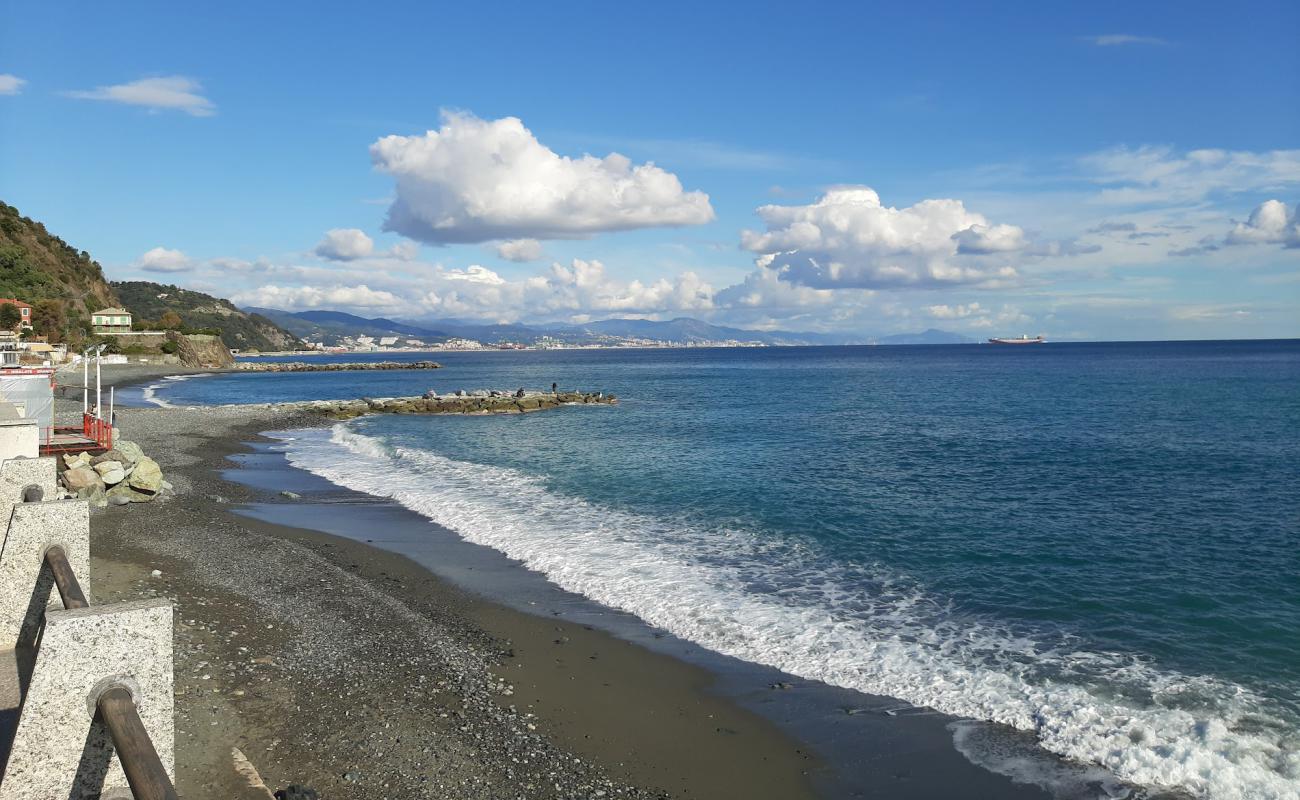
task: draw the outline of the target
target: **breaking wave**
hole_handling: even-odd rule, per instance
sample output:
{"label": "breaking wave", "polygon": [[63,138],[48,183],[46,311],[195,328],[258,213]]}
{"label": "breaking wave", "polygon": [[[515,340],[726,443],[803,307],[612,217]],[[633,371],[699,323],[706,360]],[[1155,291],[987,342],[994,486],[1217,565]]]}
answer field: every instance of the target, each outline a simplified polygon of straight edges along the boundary
{"label": "breaking wave", "polygon": [[146,402],[160,407],[169,408],[176,406],[158,395],[159,390],[165,390],[176,383],[200,377],[207,377],[212,373],[196,373],[194,374],[166,376],[160,381],[144,387],[141,394],[141,399]]}
{"label": "breaking wave", "polygon": [[[1002,723],[1033,734],[1044,749],[1082,763],[1102,766],[1127,782],[1156,787],[1178,787],[1200,797],[1234,800],[1297,800],[1300,796],[1300,735],[1294,720],[1247,689],[1212,677],[1175,674],[1129,654],[1090,651],[1069,634],[1020,629],[961,613],[911,580],[876,566],[836,562],[814,542],[697,524],[688,518],[655,517],[606,508],[548,490],[540,480],[519,471],[452,460],[415,447],[399,446],[339,424],[329,432],[304,432],[286,443],[289,463],[351,489],[394,500],[472,542],[491,547],[545,575],[556,584],[721,653],[838,686],[899,699],[961,717]],[[959,729],[959,747],[971,734]]]}

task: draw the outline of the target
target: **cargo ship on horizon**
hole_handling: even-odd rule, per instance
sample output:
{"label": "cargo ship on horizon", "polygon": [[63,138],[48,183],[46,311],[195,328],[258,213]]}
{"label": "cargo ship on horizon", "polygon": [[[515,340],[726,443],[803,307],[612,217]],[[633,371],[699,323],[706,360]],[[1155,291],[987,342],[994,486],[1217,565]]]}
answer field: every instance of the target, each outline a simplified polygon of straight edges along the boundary
{"label": "cargo ship on horizon", "polygon": [[987,341],[992,344],[1018,345],[1027,344],[1040,344],[1045,342],[1044,337],[1040,335],[1032,338],[1027,335],[1023,335],[1018,338],[991,338]]}

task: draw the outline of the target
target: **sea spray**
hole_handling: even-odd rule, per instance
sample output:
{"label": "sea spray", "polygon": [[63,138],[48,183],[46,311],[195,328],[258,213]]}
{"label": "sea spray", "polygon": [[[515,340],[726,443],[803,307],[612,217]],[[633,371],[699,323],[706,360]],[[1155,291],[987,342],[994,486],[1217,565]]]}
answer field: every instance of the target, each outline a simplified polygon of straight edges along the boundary
{"label": "sea spray", "polygon": [[[1083,650],[1067,635],[1019,630],[960,614],[909,579],[869,565],[839,565],[819,552],[815,541],[772,541],[741,530],[700,529],[691,520],[649,516],[602,507],[548,490],[540,480],[513,469],[466,463],[336,426],[327,436],[307,431],[286,446],[290,462],[352,489],[391,498],[475,543],[490,546],[540,572],[564,588],[638,615],[648,622],[719,652],[863,692],[892,696],[960,716],[1003,723],[1033,733],[1045,749],[1080,761],[1101,764],[1126,780],[1155,786],[1179,786],[1203,797],[1300,799],[1300,762],[1292,726],[1256,694],[1226,681],[1157,669],[1136,656]],[[350,458],[338,459],[338,447],[348,448]]]}

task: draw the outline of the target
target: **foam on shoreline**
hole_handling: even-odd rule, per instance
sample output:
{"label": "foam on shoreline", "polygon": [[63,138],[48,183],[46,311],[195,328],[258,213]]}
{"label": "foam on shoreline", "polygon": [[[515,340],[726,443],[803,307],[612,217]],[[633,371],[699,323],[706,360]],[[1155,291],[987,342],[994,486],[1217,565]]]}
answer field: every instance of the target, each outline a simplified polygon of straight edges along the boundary
{"label": "foam on shoreline", "polygon": [[831,565],[803,543],[766,541],[742,531],[697,530],[684,520],[658,519],[602,508],[546,490],[536,479],[515,471],[450,460],[422,450],[393,446],[340,424],[329,434],[296,438],[285,453],[291,463],[349,488],[394,500],[478,544],[488,545],[546,575],[555,583],[717,651],[836,685],[899,698],[952,714],[1004,723],[1033,733],[1045,749],[1080,761],[1101,764],[1125,779],[1154,786],[1179,786],[1203,797],[1292,799],[1300,797],[1300,755],[1290,727],[1247,690],[1212,679],[1166,672],[1122,654],[1085,652],[1067,640],[1041,641],[978,620],[962,619],[906,579],[877,570]]}
{"label": "foam on shoreline", "polygon": [[158,395],[158,390],[166,388],[170,382],[178,382],[200,377],[208,377],[213,373],[193,373],[195,374],[165,376],[162,381],[146,385],[142,390],[141,399],[147,403],[164,408],[174,408],[174,405]]}

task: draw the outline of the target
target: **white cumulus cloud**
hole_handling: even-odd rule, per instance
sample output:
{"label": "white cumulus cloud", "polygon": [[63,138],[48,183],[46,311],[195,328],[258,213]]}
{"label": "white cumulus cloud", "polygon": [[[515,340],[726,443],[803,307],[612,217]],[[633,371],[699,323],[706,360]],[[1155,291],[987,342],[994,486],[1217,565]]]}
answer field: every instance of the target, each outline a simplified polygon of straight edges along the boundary
{"label": "white cumulus cloud", "polygon": [[1300,204],[1290,209],[1280,200],[1272,199],[1262,203],[1253,210],[1247,221],[1236,224],[1226,237],[1225,243],[1230,245],[1263,243],[1268,244],[1281,244],[1289,248],[1300,247]]}
{"label": "white cumulus cloud", "polygon": [[163,273],[182,272],[194,268],[194,262],[181,250],[156,247],[143,254],[138,260],[136,266],[145,271]]}
{"label": "white cumulus cloud", "polygon": [[314,250],[315,254],[327,259],[341,261],[348,261],[370,256],[374,250],[374,242],[367,234],[358,229],[332,229],[327,231],[323,239],[316,246]]}
{"label": "white cumulus cloud", "polygon": [[203,87],[196,81],[182,76],[146,78],[122,84],[98,87],[92,90],[66,91],[67,96],[79,99],[99,100],[145,107],[155,110],[178,110],[193,116],[213,116],[216,112],[216,107],[210,100],[199,93]]}
{"label": "white cumulus cloud", "polygon": [[981,315],[989,313],[977,301],[967,304],[958,304],[952,305],[944,304],[926,306],[929,315],[937,319],[958,319]]}
{"label": "white cumulus cloud", "polygon": [[542,255],[542,245],[535,239],[517,239],[498,243],[495,249],[498,256],[506,260],[517,262],[526,262],[538,260]]}
{"label": "white cumulus cloud", "polygon": [[7,74],[0,74],[0,95],[16,95],[21,93],[23,87],[27,81],[14,75],[5,73]]}
{"label": "white cumulus cloud", "polygon": [[744,248],[760,254],[758,265],[778,271],[783,279],[818,288],[879,288],[971,284],[1014,278],[1017,271],[1003,257],[1026,246],[1023,230],[1008,224],[991,225],[983,215],[967,210],[961,201],[953,199],[929,199],[901,209],[883,205],[877,193],[864,185],[833,188],[811,205],[796,206],[765,205],[757,209],[767,231],[743,231],[741,243]]}
{"label": "white cumulus cloud", "polygon": [[292,310],[327,308],[347,311],[351,309],[386,309],[402,307],[406,304],[392,292],[381,290],[375,290],[364,284],[353,286],[340,285],[329,287],[265,285],[252,290],[236,294],[233,298],[237,304]]}
{"label": "white cumulus cloud", "polygon": [[1024,232],[1016,226],[1003,224],[992,226],[976,224],[970,227],[953,234],[952,239],[958,243],[957,252],[964,254],[984,254],[1014,252],[1026,248]]}
{"label": "white cumulus cloud", "polygon": [[441,129],[416,136],[391,135],[378,140],[369,148],[374,166],[394,178],[396,199],[389,209],[386,229],[420,241],[442,244],[525,238],[580,238],[603,232],[663,226],[698,225],[715,218],[706,193],[685,190],[676,176],[650,163],[635,166],[623,155],[567,157],[548,149],[515,117],[487,121],[465,113],[444,113]]}

